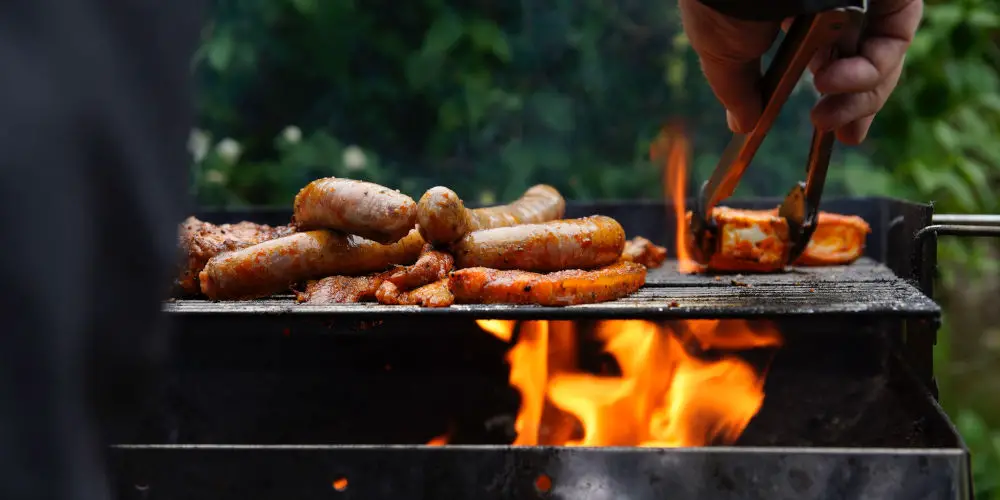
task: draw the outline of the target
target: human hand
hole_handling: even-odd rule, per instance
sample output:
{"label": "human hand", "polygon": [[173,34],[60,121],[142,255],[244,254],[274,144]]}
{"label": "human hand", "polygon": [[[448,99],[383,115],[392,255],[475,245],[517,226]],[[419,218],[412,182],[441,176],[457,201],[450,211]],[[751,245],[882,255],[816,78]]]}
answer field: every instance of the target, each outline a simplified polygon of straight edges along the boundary
{"label": "human hand", "polygon": [[[857,57],[831,59],[829,51],[821,51],[809,64],[815,87],[823,96],[811,112],[811,120],[819,130],[834,131],[841,142],[853,145],[861,143],[865,138],[876,113],[881,109],[899,81],[905,56],[921,19],[923,10],[923,0],[870,0],[866,28],[862,36]],[[678,0],[685,31],[700,60],[704,74],[715,95],[727,109],[727,122],[734,132],[748,132],[754,128],[762,110],[760,83],[761,75],[761,57],[772,45],[783,23],[747,21],[726,16],[696,0]]]}

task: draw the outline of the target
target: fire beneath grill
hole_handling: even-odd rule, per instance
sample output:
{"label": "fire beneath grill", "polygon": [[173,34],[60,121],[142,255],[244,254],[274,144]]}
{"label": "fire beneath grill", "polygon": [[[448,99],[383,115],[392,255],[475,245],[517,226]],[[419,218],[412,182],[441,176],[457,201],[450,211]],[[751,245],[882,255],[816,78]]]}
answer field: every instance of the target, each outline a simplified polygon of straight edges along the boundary
{"label": "fire beneath grill", "polygon": [[603,359],[596,374],[581,369],[577,352],[577,326],[567,321],[532,321],[478,320],[479,326],[504,341],[512,340],[515,329],[519,329],[518,341],[506,356],[510,366],[510,382],[522,399],[515,423],[515,445],[612,446],[682,447],[734,443],[763,404],[765,367],[755,367],[732,351],[779,347],[782,342],[781,336],[771,324],[741,321],[689,320],[668,326],[646,321],[601,321],[592,329]]}

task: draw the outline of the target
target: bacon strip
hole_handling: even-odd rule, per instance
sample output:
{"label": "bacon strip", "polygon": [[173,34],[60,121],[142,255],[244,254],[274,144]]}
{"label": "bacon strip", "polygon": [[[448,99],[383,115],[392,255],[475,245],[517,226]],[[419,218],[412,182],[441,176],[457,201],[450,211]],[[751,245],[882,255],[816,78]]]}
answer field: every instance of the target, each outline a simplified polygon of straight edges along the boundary
{"label": "bacon strip", "polygon": [[546,306],[563,306],[604,302],[618,299],[635,292],[644,285],[647,271],[645,266],[633,262],[622,261],[591,271],[569,270],[544,274],[515,270],[499,270],[479,267],[458,270],[451,273],[448,286],[458,303],[486,303],[531,304]]}

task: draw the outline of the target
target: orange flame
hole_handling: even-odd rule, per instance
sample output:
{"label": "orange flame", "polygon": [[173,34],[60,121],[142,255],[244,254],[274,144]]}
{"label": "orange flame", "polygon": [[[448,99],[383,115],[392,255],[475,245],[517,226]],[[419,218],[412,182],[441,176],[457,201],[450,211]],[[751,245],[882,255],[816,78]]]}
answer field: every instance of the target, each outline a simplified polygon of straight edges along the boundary
{"label": "orange flame", "polygon": [[[510,383],[521,392],[522,401],[515,425],[517,436],[514,445],[619,446],[645,446],[670,447],[730,444],[736,441],[763,403],[764,374],[733,353],[705,359],[688,351],[735,350],[781,346],[781,334],[769,324],[732,320],[707,320],[685,321],[665,326],[646,321],[599,321],[594,330],[596,339],[603,343],[603,351],[615,358],[621,376],[603,376],[584,372],[576,366],[576,326],[569,322],[533,321],[522,323],[518,339],[508,356],[511,367]],[[516,325],[510,323],[508,336],[513,337]]]}
{"label": "orange flame", "polygon": [[688,249],[684,243],[688,237],[687,231],[686,200],[687,174],[690,162],[690,142],[681,122],[673,122],[663,127],[650,146],[650,158],[652,162],[662,163],[664,196],[670,200],[676,225],[675,246],[679,271],[683,273],[693,273],[701,271],[702,267],[692,258]]}

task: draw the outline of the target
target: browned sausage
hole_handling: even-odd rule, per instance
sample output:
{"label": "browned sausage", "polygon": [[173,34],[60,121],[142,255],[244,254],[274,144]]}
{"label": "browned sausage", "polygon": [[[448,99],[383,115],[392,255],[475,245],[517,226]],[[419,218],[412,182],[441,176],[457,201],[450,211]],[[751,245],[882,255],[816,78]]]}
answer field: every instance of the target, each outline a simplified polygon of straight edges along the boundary
{"label": "browned sausage", "polygon": [[178,236],[179,248],[185,258],[176,283],[184,294],[193,295],[200,293],[199,274],[209,260],[218,254],[248,247],[269,240],[294,233],[294,228],[287,226],[274,227],[244,221],[236,224],[228,224],[216,225],[201,221],[194,217],[190,217],[181,224]]}
{"label": "browned sausage", "polygon": [[374,183],[332,177],[315,180],[300,190],[294,201],[294,222],[299,230],[332,229],[358,235],[382,244],[394,243],[404,237],[416,224],[416,203],[407,195]]}
{"label": "browned sausage", "polygon": [[333,275],[360,275],[384,270],[393,265],[413,263],[419,255],[424,243],[418,231],[414,228],[406,237],[390,245],[383,245],[356,235],[348,235],[334,231],[320,230],[297,233],[233,252],[219,255],[211,259],[200,274],[201,291],[212,300],[259,298],[283,291],[292,284]]}
{"label": "browned sausage", "polygon": [[565,201],[556,189],[547,185],[537,185],[528,189],[520,199],[506,205],[468,210],[462,201],[454,191],[442,186],[431,188],[420,198],[417,208],[417,222],[426,241],[435,245],[446,245],[456,242],[466,234],[473,231],[532,223],[538,223],[561,219],[565,212]]}
{"label": "browned sausage", "polygon": [[498,270],[478,267],[458,270],[449,276],[449,289],[458,303],[484,303],[533,304],[545,306],[562,306],[604,302],[619,299],[637,291],[644,285],[647,271],[645,266],[630,261],[621,261],[609,266],[590,271],[570,270],[544,274],[515,270]]}
{"label": "browned sausage", "polygon": [[485,267],[497,269],[515,269],[542,272],[557,271],[567,269],[588,269],[610,264],[618,260],[622,253],[625,243],[625,232],[618,222],[608,216],[592,216],[584,218],[554,221],[538,224],[530,224],[477,231],[468,234],[451,248],[458,268]]}

